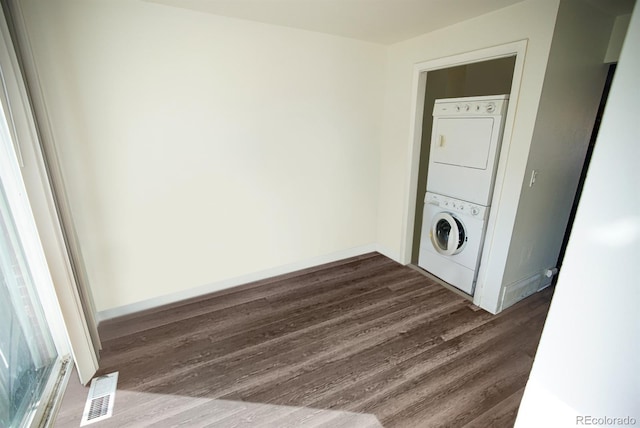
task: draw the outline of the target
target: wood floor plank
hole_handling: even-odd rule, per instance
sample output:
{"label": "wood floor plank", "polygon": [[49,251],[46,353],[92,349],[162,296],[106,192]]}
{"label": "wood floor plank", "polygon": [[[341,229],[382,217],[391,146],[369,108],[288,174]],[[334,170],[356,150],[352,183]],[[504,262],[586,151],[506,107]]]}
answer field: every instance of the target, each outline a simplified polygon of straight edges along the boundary
{"label": "wood floor plank", "polygon": [[474,372],[458,376],[452,372],[453,378],[440,388],[436,389],[435,394],[430,389],[428,396],[422,395],[424,389],[416,388],[412,393],[412,397],[423,397],[427,399],[415,401],[411,406],[402,407],[402,411],[395,413],[389,418],[376,411],[385,427],[417,426],[421,424],[431,427],[462,426],[478,414],[495,405],[496,401],[501,401],[505,395],[508,396],[517,390],[519,386],[526,381],[532,358],[521,352],[516,351],[497,354],[478,367]]}
{"label": "wood floor plank", "polygon": [[[290,317],[284,322],[277,323],[271,322],[247,331],[242,331],[219,340],[214,336],[208,336],[199,340],[193,338],[191,334],[168,349],[169,353],[158,353],[154,354],[140,353],[133,357],[123,369],[130,383],[136,385],[157,385],[159,382],[147,382],[149,374],[144,371],[152,364],[156,364],[162,371],[162,377],[169,380],[155,392],[163,392],[166,385],[178,389],[180,384],[190,388],[195,377],[200,377],[200,372],[193,370],[196,368],[206,373],[208,362],[238,350],[248,348],[304,328],[330,317],[343,312],[353,311],[389,297],[391,293],[381,287],[337,302],[332,305],[319,307]],[[176,377],[180,379],[172,381]]]}
{"label": "wood floor plank", "polygon": [[[449,313],[465,304],[458,302],[443,303],[435,310],[430,311],[424,306],[420,306],[420,299],[412,299],[412,305],[422,312],[409,317],[405,311],[400,319],[397,312],[386,319],[377,314],[376,324],[362,325],[363,331],[356,333],[349,332],[341,337],[336,337],[335,333],[329,333],[324,341],[329,344],[320,355],[308,355],[303,364],[297,364],[297,370],[287,372],[279,384],[284,391],[275,398],[267,384],[252,390],[244,389],[228,396],[228,398],[241,398],[265,403],[269,399],[276,403],[287,404],[293,403],[305,405],[328,391],[335,392],[336,389],[342,389],[344,385],[353,383],[352,374],[359,371],[373,371],[394,359],[406,358],[424,347],[441,342],[437,334],[424,333],[425,340],[420,342],[419,346],[409,347],[404,340],[398,341],[398,336],[410,334],[413,328],[422,328],[420,322],[437,312]],[[313,382],[322,377],[332,379],[321,383]],[[434,302],[431,297],[428,302]]]}
{"label": "wood floor plank", "polygon": [[[407,299],[416,298],[413,292],[404,299],[400,298],[397,305],[393,303],[394,299],[384,299],[375,304],[353,309],[334,319],[330,319],[301,329],[293,330],[286,334],[255,344],[249,348],[245,347],[234,353],[229,353],[209,361],[198,373],[206,380],[201,394],[208,394],[217,381],[223,382],[218,392],[230,392],[229,388],[236,389],[241,388],[241,382],[260,383],[265,382],[264,375],[273,379],[274,369],[281,368],[276,374],[282,377],[290,376],[292,371],[298,369],[300,362],[305,370],[317,358],[317,354],[332,355],[343,350],[337,346],[340,342],[351,341],[361,333],[356,329],[339,329],[341,321],[356,321],[372,332],[377,326],[371,323],[384,323],[389,320],[381,316],[385,313],[391,312],[390,316],[401,309],[396,305],[407,306]],[[300,359],[300,355],[305,355],[304,361]],[[251,377],[247,379],[249,368]],[[171,388],[178,387],[173,383]]]}
{"label": "wood floor plank", "polygon": [[463,426],[466,428],[500,428],[511,425],[516,418],[518,409],[524,393],[524,387],[519,389],[514,393],[501,401],[495,406],[489,409],[468,423]]}
{"label": "wood floor plank", "polygon": [[[313,407],[330,408],[339,407],[361,412],[377,402],[385,402],[392,393],[407,382],[427,376],[431,373],[437,373],[446,369],[446,364],[456,361],[466,362],[491,350],[494,346],[498,346],[502,340],[518,333],[529,333],[521,325],[529,320],[530,315],[544,316],[546,305],[541,307],[517,313],[518,317],[497,317],[484,325],[446,342],[442,341],[434,347],[425,347],[414,356],[403,361],[397,361],[390,358],[388,364],[381,364],[377,367],[362,371],[361,375],[350,385],[344,387],[337,393],[326,396],[318,396],[308,404]],[[532,325],[530,330],[541,329],[541,325]],[[387,355],[387,351],[383,349],[377,349],[380,354]],[[363,395],[362,391],[368,392]]]}
{"label": "wood floor plank", "polygon": [[[553,291],[545,290],[495,316],[477,308],[468,300],[444,288],[411,267],[402,266],[379,254],[373,253],[248,284],[208,296],[112,320],[100,326],[104,344],[99,373],[120,372],[114,416],[95,427],[158,427],[355,427],[512,426]],[[87,388],[70,384],[55,426],[78,426]]]}
{"label": "wood floor plank", "polygon": [[[203,302],[196,302],[186,307],[182,306],[175,310],[161,310],[160,315],[150,314],[148,318],[163,318],[163,324],[142,329],[139,324],[146,325],[144,319],[131,321],[132,330],[126,336],[120,328],[118,332],[119,336],[109,340],[104,340],[103,348],[107,351],[119,352],[130,347],[130,341],[142,337],[149,341],[158,338],[162,340],[170,339],[172,334],[182,335],[186,324],[193,330],[202,325],[206,328],[211,326],[212,322],[217,326],[221,314],[251,305],[258,301],[270,302],[280,309],[298,308],[305,305],[309,299],[330,301],[341,294],[350,292],[348,285],[362,285],[368,278],[374,278],[378,275],[396,274],[401,271],[391,261],[374,258],[361,261],[357,264],[348,264],[350,269],[339,274],[333,273],[326,278],[308,274],[301,279],[294,277],[295,281],[285,280],[284,284],[276,283],[264,289],[257,289],[250,292],[238,292],[214,298],[207,297]],[[193,309],[189,316],[185,316],[189,309]],[[104,330],[108,331],[112,328],[107,326]],[[405,277],[409,273],[402,272]],[[269,315],[274,316],[273,310]],[[324,297],[324,293],[331,294]],[[132,333],[141,333],[133,336]],[[101,325],[101,337],[103,330]]]}
{"label": "wood floor plank", "polygon": [[[353,273],[360,273],[390,265],[392,261],[376,253],[370,253],[364,255],[302,270],[246,284],[212,293],[210,295],[187,299],[183,301],[102,322],[100,326],[100,334],[103,341],[114,339],[122,336],[173,323],[183,319],[189,319],[201,314],[247,302],[282,290],[286,291],[302,287],[312,286],[318,282],[336,280]],[[324,275],[314,275],[321,269]]]}
{"label": "wood floor plank", "polygon": [[[338,281],[339,287],[331,290],[321,289],[311,297],[288,303],[271,303],[273,309],[266,315],[256,318],[248,314],[237,313],[229,326],[217,322],[217,315],[202,322],[198,316],[191,322],[179,322],[154,332],[117,339],[119,345],[105,344],[105,351],[114,354],[113,363],[121,363],[124,359],[128,362],[127,369],[133,371],[150,364],[163,364],[166,355],[158,351],[167,347],[167,342],[172,344],[171,360],[187,364],[196,364],[204,357],[211,359],[220,354],[239,347],[244,347],[284,334],[293,329],[299,329],[323,319],[348,310],[349,305],[353,308],[363,305],[370,305],[393,294],[388,290],[378,285],[390,280],[402,281],[412,277],[410,273],[395,269],[348,281]],[[141,340],[152,343],[142,353],[134,344]],[[162,334],[164,330],[168,331],[166,335]],[[330,293],[328,297],[323,294]]]}

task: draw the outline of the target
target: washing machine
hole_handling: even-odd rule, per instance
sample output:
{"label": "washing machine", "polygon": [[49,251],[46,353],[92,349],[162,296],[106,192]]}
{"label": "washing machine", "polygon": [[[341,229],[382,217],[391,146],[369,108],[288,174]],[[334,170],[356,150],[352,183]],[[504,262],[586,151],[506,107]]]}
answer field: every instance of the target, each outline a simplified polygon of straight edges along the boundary
{"label": "washing machine", "polygon": [[481,254],[488,211],[488,207],[474,203],[430,192],[425,194],[422,234],[420,244],[418,265],[444,281],[468,294],[473,296]]}
{"label": "washing machine", "polygon": [[433,122],[427,181],[427,191],[486,206],[490,205],[504,126],[504,117],[507,107],[508,95],[439,99],[435,101],[433,113]]}

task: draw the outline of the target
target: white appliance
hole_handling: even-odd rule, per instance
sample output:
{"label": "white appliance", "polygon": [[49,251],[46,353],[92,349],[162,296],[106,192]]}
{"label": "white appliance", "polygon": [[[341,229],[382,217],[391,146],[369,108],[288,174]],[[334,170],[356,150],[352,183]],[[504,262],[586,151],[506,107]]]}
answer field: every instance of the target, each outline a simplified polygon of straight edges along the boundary
{"label": "white appliance", "polygon": [[473,295],[481,254],[488,208],[481,205],[433,193],[427,192],[425,196],[425,207],[423,217],[423,225],[420,245],[418,265],[438,277],[468,294]]}
{"label": "white appliance", "polygon": [[504,117],[508,101],[508,95],[441,99],[435,101],[433,113],[433,126],[428,170],[427,191],[433,192],[485,206],[489,206],[493,191],[497,162],[504,125]]}

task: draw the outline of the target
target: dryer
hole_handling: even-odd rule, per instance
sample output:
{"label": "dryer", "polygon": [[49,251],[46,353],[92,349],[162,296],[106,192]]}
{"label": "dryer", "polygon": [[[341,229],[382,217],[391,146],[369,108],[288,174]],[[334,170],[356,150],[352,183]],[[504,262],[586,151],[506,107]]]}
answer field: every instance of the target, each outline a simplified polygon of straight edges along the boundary
{"label": "dryer", "polygon": [[468,294],[473,295],[480,261],[488,208],[481,205],[430,192],[425,194],[425,207],[423,215],[423,226],[420,244],[418,265],[448,283]]}
{"label": "dryer", "polygon": [[433,112],[433,123],[427,179],[427,191],[486,206],[490,205],[494,184],[496,169],[504,126],[504,118],[508,101],[508,94],[497,96],[469,97],[436,100]]}

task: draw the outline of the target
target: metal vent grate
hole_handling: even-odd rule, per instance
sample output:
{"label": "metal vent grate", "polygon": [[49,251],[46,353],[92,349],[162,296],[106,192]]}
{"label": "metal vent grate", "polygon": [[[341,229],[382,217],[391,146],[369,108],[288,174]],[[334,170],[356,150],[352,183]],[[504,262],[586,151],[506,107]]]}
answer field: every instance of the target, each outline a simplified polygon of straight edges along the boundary
{"label": "metal vent grate", "polygon": [[118,371],[110,374],[93,379],[91,385],[80,426],[84,426],[92,423],[106,419],[112,416],[118,377]]}
{"label": "metal vent grate", "polygon": [[110,396],[107,396],[96,398],[91,401],[89,413],[87,419],[90,421],[96,418],[107,415],[108,411],[108,407],[110,402]]}

